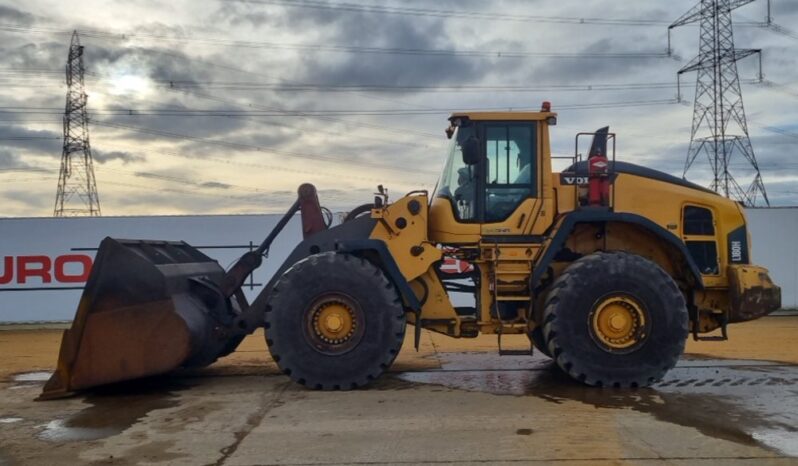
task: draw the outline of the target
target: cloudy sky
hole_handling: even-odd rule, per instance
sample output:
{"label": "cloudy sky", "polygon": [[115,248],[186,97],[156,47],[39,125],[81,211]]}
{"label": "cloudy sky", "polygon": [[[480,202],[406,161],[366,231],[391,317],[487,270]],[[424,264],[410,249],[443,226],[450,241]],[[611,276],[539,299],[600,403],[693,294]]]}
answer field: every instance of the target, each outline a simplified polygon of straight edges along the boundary
{"label": "cloudy sky", "polygon": [[[66,89],[63,72],[72,30],[79,30],[84,47],[95,168],[103,215],[279,212],[291,203],[297,185],[305,180],[318,185],[324,204],[338,210],[368,202],[377,184],[384,184],[395,196],[418,188],[432,189],[445,156],[447,111],[486,108],[538,108],[542,100],[551,100],[561,117],[553,133],[553,152],[563,155],[573,153],[573,134],[609,124],[619,135],[618,157],[681,176],[690,137],[694,75],[685,75],[684,103],[676,103],[676,71],[697,54],[699,28],[690,26],[673,31],[674,56],[667,56],[667,25],[692,7],[695,1],[527,0],[390,1],[360,0],[136,0],[21,1],[1,0],[0,17],[0,216],[52,216],[61,150],[61,117]],[[737,48],[763,48],[765,83],[756,83],[759,62],[754,56],[739,64],[751,137],[773,205],[798,205],[798,76],[796,70],[798,34],[784,28],[798,22],[798,1],[773,0],[774,28],[757,26],[766,16],[765,0],[759,0],[735,12]],[[752,178],[740,157],[732,162],[741,185]],[[699,160],[687,178],[707,184],[705,164]]]}

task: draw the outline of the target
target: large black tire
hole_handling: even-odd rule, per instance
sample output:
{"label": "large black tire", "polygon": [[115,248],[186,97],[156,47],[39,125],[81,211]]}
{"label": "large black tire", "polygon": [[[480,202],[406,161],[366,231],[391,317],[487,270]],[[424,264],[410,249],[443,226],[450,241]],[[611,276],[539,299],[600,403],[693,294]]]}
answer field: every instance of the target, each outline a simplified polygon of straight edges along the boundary
{"label": "large black tire", "polygon": [[547,346],[541,326],[536,326],[532,331],[528,333],[528,337],[535,348],[547,357],[552,358],[552,356]]}
{"label": "large black tire", "polygon": [[[624,252],[598,252],[580,259],[569,266],[555,281],[547,298],[544,310],[544,336],[549,349],[559,367],[575,379],[591,386],[630,388],[647,386],[661,379],[667,371],[674,367],[683,352],[688,332],[688,313],[684,297],[672,278],[658,264],[639,256]],[[617,349],[617,340],[608,341],[595,320],[607,302],[621,302],[625,300],[638,304],[632,307],[642,318],[634,320],[634,344],[627,348]]]}
{"label": "large black tire", "polygon": [[[378,377],[389,368],[398,354],[404,340],[406,317],[398,291],[379,268],[368,261],[351,255],[329,252],[311,256],[299,262],[286,271],[273,288],[265,313],[265,338],[273,358],[283,372],[296,382],[310,388],[324,390],[348,390],[364,386]],[[318,315],[329,305],[347,309],[353,323],[350,338],[343,337],[334,344],[319,330]]]}

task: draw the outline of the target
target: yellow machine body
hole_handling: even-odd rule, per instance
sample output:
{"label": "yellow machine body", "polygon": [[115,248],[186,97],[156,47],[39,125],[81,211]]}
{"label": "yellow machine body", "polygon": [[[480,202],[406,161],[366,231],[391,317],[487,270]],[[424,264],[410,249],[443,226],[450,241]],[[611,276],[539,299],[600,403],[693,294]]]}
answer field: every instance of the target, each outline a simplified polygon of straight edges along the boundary
{"label": "yellow machine body", "polygon": [[[467,120],[473,125],[529,123],[535,132],[538,181],[527,197],[520,199],[506,218],[493,222],[459,221],[453,200],[437,192],[430,197],[418,193],[373,210],[372,217],[379,221],[370,238],[384,241],[403,274],[423,305],[419,313],[410,316],[410,323],[420,319],[422,327],[454,337],[473,337],[480,333],[526,333],[541,324],[542,302],[548,290],[543,281],[552,282],[575,258],[599,251],[626,251],[654,261],[674,279],[683,293],[691,313],[690,327],[695,335],[711,332],[728,324],[758,318],[780,307],[780,289],[770,280],[767,270],[750,264],[750,242],[741,205],[708,190],[648,169],[632,170],[620,166],[612,173],[611,200],[606,206],[595,208],[579,205],[585,190],[585,173],[553,172],[549,135],[550,123],[556,122],[556,114],[548,112],[479,112],[453,115],[450,121]],[[466,317],[457,311],[434,264],[445,256],[472,264],[479,271],[475,286],[476,318]],[[405,230],[392,227],[391,219],[406,216],[409,199],[418,199],[426,208]],[[499,301],[518,310],[507,318],[491,312]],[[409,252],[417,245],[426,252],[417,256]],[[534,275],[536,271],[542,274],[536,284]],[[457,141],[453,141],[451,152],[456,152]],[[704,252],[700,260],[690,256]],[[547,254],[554,256],[543,265]],[[450,154],[450,162],[460,154]],[[693,219],[697,212],[705,217]]]}
{"label": "yellow machine body", "polygon": [[[448,158],[435,192],[416,191],[390,203],[382,188],[374,203],[357,207],[341,224],[331,227],[325,220],[313,185],[300,186],[297,200],[257,249],[244,255],[229,271],[185,242],[104,239],[71,329],[65,332],[56,373],[44,388],[42,399],[56,398],[94,386],[165,373],[181,367],[202,367],[234,351],[245,335],[263,326],[269,351],[282,371],[300,384],[323,390],[353,389],[369,383],[390,367],[403,344],[406,322],[414,324],[417,346],[421,327],[457,338],[498,333],[500,354],[502,334],[523,334],[575,379],[593,386],[639,387],[658,381],[681,356],[689,330],[695,338],[726,339],[726,324],[755,319],[780,308],[780,291],[763,268],[751,264],[750,241],[742,206],[706,189],[663,173],[614,160],[614,137],[607,128],[595,133],[587,161],[579,155],[579,135],[575,156],[564,161],[551,155],[549,131],[558,119],[545,105],[542,112],[477,112],[452,115]],[[251,304],[240,287],[267,255],[271,242],[299,211],[302,215],[302,240]],[[555,160],[569,166],[556,173]],[[721,337],[703,335],[721,329]]]}

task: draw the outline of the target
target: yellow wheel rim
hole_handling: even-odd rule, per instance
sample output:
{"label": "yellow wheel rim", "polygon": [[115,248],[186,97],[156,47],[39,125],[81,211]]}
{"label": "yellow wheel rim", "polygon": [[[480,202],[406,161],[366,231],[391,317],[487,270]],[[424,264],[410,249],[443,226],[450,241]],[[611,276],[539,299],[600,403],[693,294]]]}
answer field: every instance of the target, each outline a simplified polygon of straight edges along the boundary
{"label": "yellow wheel rim", "polygon": [[599,344],[610,350],[625,350],[630,349],[641,343],[647,337],[646,326],[646,314],[644,308],[633,298],[626,296],[612,296],[603,299],[595,306],[591,316],[592,333]]}
{"label": "yellow wheel rim", "polygon": [[315,308],[312,314],[312,327],[316,337],[328,345],[340,345],[346,343],[355,333],[357,329],[357,321],[353,309],[346,303],[341,300],[330,300],[319,303]]}

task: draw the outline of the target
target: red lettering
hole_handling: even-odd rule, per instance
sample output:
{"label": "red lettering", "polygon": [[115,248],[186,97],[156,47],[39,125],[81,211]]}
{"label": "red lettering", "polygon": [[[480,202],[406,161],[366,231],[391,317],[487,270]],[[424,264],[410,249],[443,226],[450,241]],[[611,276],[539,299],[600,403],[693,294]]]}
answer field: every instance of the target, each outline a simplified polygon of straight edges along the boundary
{"label": "red lettering", "polygon": [[46,256],[21,256],[17,258],[17,283],[22,284],[26,284],[29,277],[39,277],[43,283],[51,283],[52,279],[50,274],[51,262],[50,258]]}
{"label": "red lettering", "polygon": [[3,275],[0,275],[0,284],[6,284],[10,283],[13,278],[13,256],[5,256],[4,259],[3,271]]}
{"label": "red lettering", "polygon": [[[54,275],[57,282],[66,283],[83,283],[87,281],[89,276],[92,265],[92,258],[85,255],[64,255],[56,258],[54,265]],[[81,268],[80,274],[68,274],[66,270],[66,265],[70,263],[79,264]]]}

